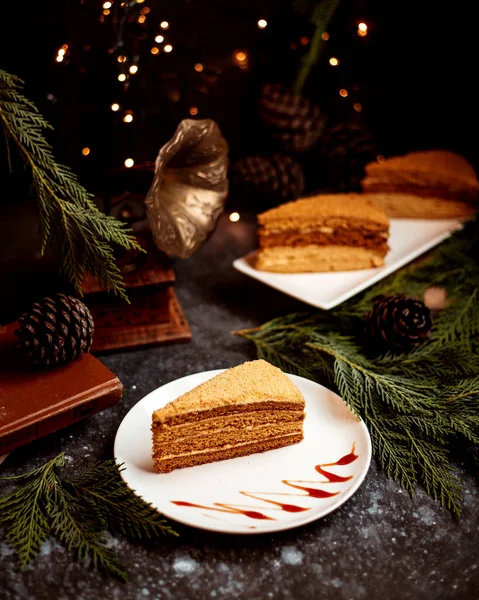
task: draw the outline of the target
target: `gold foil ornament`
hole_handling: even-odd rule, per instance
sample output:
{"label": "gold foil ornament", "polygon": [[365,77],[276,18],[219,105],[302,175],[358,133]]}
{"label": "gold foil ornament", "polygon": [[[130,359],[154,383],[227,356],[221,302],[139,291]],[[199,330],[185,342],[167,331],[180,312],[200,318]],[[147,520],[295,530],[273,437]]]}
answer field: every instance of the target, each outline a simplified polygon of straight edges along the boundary
{"label": "gold foil ornament", "polygon": [[161,148],[156,160],[154,178],[145,200],[149,223],[156,246],[170,256],[188,258],[202,245],[213,230],[220,214],[223,210],[228,190],[228,146],[216,123],[209,119],[201,120],[185,119],[179,125],[171,140]]}

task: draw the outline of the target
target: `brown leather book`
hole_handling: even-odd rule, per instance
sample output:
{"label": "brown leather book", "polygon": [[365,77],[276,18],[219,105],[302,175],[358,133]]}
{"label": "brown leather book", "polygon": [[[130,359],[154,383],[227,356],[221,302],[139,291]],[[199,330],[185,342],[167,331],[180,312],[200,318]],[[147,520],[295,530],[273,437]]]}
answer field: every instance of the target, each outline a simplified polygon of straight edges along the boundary
{"label": "brown leather book", "polygon": [[0,455],[1,455],[118,403],[122,395],[122,385],[118,378],[96,358],[90,354],[84,355],[79,359],[58,367],[40,369],[30,365],[16,346],[17,340],[13,333],[17,323],[0,326]]}

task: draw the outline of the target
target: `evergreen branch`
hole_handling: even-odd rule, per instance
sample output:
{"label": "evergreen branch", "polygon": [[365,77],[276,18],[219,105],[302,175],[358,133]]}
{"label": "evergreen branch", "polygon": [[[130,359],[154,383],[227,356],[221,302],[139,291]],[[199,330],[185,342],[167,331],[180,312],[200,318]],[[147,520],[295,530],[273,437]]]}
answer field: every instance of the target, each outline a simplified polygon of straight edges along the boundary
{"label": "evergreen branch", "polygon": [[453,380],[459,377],[467,377],[472,376],[479,371],[479,355],[471,353],[464,343],[453,341],[447,346],[434,343],[427,343],[406,354],[387,354],[376,359],[373,367],[379,372],[386,372],[390,374],[399,374],[412,380],[422,378],[432,383],[438,380]]}
{"label": "evergreen branch", "polygon": [[51,528],[60,541],[65,545],[68,550],[74,550],[78,559],[86,563],[90,560],[95,568],[102,568],[126,582],[128,578],[126,572],[119,564],[115,553],[105,545],[107,541],[106,536],[99,523],[91,519],[88,506],[83,505],[78,498],[61,488],[56,499],[55,507],[51,515]]}
{"label": "evergreen branch", "polygon": [[455,514],[459,517],[461,512],[460,507],[462,500],[462,490],[459,482],[453,471],[452,467],[449,462],[446,450],[441,444],[435,443],[429,439],[425,439],[408,431],[408,435],[412,452],[420,467],[420,472],[421,480],[427,493],[440,502],[442,506],[449,508]]}
{"label": "evergreen branch", "polygon": [[377,421],[373,418],[366,418],[365,421],[371,436],[373,452],[385,474],[402,485],[412,496],[415,491],[417,480],[417,467],[408,448],[406,436],[401,432],[387,427],[383,427],[380,421]]}
{"label": "evergreen branch", "polygon": [[96,568],[101,568],[124,581],[128,580],[127,574],[108,544],[107,533],[117,531],[137,539],[153,539],[162,534],[177,535],[162,516],[150,505],[132,492],[120,478],[120,469],[114,460],[98,463],[86,469],[73,480],[62,480],[55,470],[65,465],[64,455],[60,455],[31,472],[15,477],[5,477],[0,480],[18,482],[17,488],[0,497],[0,523],[7,523],[7,540],[16,550],[22,569],[37,555],[43,542],[53,535],[70,550],[74,551],[78,559],[91,564]]}
{"label": "evergreen branch", "polygon": [[147,502],[134,494],[123,481],[120,476],[120,468],[115,461],[111,460],[96,464],[82,472],[78,477],[73,480],[65,481],[65,485],[72,495],[85,502],[110,531],[117,531],[131,538],[153,538],[159,535],[177,535],[171,528],[167,521]]}
{"label": "evergreen branch", "polygon": [[288,356],[279,345],[276,345],[274,339],[270,336],[252,336],[245,332],[239,334],[246,339],[249,339],[255,342],[258,353],[258,357],[275,364],[284,371],[304,377],[311,378],[311,373],[298,362]]}
{"label": "evergreen branch", "polygon": [[457,302],[441,311],[436,320],[434,329],[432,333],[433,342],[446,348],[450,347],[451,343],[456,342],[463,343],[467,351],[471,352],[479,334],[479,305],[477,289],[474,289],[470,296],[463,302]]}
{"label": "evergreen branch", "polygon": [[71,170],[55,161],[52,150],[44,135],[44,131],[52,128],[40,114],[34,104],[21,94],[23,83],[19,78],[0,69],[0,120],[9,149],[9,141],[13,140],[22,159],[30,172],[38,206],[42,244],[41,251],[43,255],[48,245],[57,244],[62,272],[81,296],[84,273],[90,272],[99,279],[103,287],[127,300],[121,272],[116,263],[112,244],[128,249],[143,250],[125,224],[101,212]]}
{"label": "evergreen branch", "polygon": [[[42,476],[45,472],[53,467],[61,467],[65,466],[65,462],[64,453],[60,453],[59,455],[52,460],[36,468],[29,472],[22,474],[14,476],[6,476],[0,477],[0,481],[5,481],[26,480],[33,479]],[[2,500],[0,496],[0,503]]]}
{"label": "evergreen branch", "polygon": [[15,549],[19,557],[22,569],[37,555],[43,542],[47,540],[49,535],[49,519],[51,508],[50,498],[51,490],[57,486],[57,480],[54,471],[55,466],[63,466],[64,462],[63,455],[60,455],[41,467],[15,479],[25,479],[26,483],[12,492],[0,498],[0,523],[8,523],[7,540]]}
{"label": "evergreen branch", "polygon": [[325,31],[339,4],[340,0],[318,0],[312,11],[310,19],[315,28],[311,41],[308,53],[302,58],[301,66],[294,85],[294,90],[296,95],[300,95],[308,77],[312,69],[318,61],[324,44],[322,36]]}

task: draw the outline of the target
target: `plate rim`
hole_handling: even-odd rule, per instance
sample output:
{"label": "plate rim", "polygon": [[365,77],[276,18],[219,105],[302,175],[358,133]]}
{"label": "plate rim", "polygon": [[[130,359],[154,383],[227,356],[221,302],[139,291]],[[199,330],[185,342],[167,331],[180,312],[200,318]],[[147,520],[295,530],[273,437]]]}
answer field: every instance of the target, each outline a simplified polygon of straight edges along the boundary
{"label": "plate rim", "polygon": [[[461,219],[447,219],[447,221],[455,221],[456,225],[451,225],[451,229],[438,235],[431,240],[423,244],[405,256],[399,259],[391,265],[385,265],[377,269],[374,269],[375,273],[367,280],[355,286],[335,299],[329,302],[313,301],[306,299],[303,295],[295,293],[294,290],[288,291],[284,289],[277,284],[267,281],[260,275],[262,272],[255,269],[248,264],[247,259],[256,253],[258,249],[255,249],[242,256],[237,258],[232,262],[232,266],[240,272],[278,291],[312,306],[325,310],[329,310],[335,307],[376,283],[394,272],[424,253],[445,240],[463,227],[464,223]],[[426,221],[444,221],[441,219],[412,219],[417,221],[419,220]],[[411,219],[402,219],[394,218],[389,221],[410,221]],[[283,275],[280,273],[268,272],[264,271],[264,273],[269,273],[276,275]],[[322,271],[314,274],[323,274]],[[297,273],[296,275],[302,275],[302,273]]]}
{"label": "plate rim", "polygon": [[[213,526],[193,523],[186,519],[171,516],[165,513],[132,487],[125,477],[126,468],[120,471],[120,475],[123,481],[132,492],[150,504],[158,513],[174,522],[203,531],[209,531],[217,534],[232,535],[265,535],[302,527],[312,522],[322,519],[347,502],[356,492],[362,484],[370,468],[372,460],[372,443],[369,431],[362,418],[358,418],[358,424],[363,433],[366,446],[366,462],[362,470],[348,489],[334,502],[319,515],[314,514],[306,516],[299,521],[287,522],[278,527],[265,530],[258,530],[218,529]],[[170,384],[198,375],[209,375],[207,380],[227,370],[230,367],[192,373],[167,382],[152,390],[131,407],[122,420],[116,432],[113,449],[114,459],[118,465],[127,466],[125,461],[121,462],[118,458],[117,448],[119,444],[120,431],[132,412],[136,410],[156,392]],[[284,372],[290,378],[302,380],[319,387],[334,395],[354,414],[344,400],[335,392],[317,382],[295,374]]]}

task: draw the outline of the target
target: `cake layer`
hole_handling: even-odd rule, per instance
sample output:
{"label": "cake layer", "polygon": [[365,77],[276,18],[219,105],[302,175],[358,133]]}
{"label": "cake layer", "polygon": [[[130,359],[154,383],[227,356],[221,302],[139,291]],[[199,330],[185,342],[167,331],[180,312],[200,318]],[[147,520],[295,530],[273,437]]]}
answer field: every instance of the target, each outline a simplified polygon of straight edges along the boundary
{"label": "cake layer", "polygon": [[294,247],[311,245],[309,244],[324,245],[359,246],[385,254],[388,249],[387,241],[388,235],[387,231],[374,232],[369,229],[356,228],[321,226],[316,230],[307,231],[295,230],[287,230],[278,233],[274,232],[260,232],[259,237],[260,248],[270,248],[276,246],[289,246]]}
{"label": "cake layer", "polygon": [[159,439],[160,437],[165,440],[173,440],[179,437],[193,436],[216,429],[229,427],[238,429],[264,425],[268,424],[273,425],[279,423],[289,424],[304,419],[304,411],[295,409],[293,410],[283,410],[281,407],[265,410],[249,410],[231,413],[219,416],[215,415],[196,421],[177,425],[163,424],[157,422],[152,424],[152,430],[154,439]]}
{"label": "cake layer", "polygon": [[370,198],[376,205],[384,210],[388,216],[393,218],[442,219],[462,218],[474,214],[475,209],[472,205],[462,202],[451,200],[445,200],[438,197],[420,197],[416,195],[397,193],[392,193],[370,194]]}
{"label": "cake layer", "polygon": [[288,435],[261,441],[248,443],[236,446],[223,448],[219,450],[209,449],[199,452],[187,453],[177,456],[158,458],[154,458],[154,467],[156,472],[162,473],[166,473],[178,468],[182,468],[249,455],[255,453],[259,453],[279,448],[296,443],[300,442],[303,438],[302,434],[296,434]]}
{"label": "cake layer", "polygon": [[170,438],[159,433],[153,435],[153,458],[164,458],[169,455],[179,455],[187,451],[197,451],[212,448],[219,449],[227,446],[249,442],[266,440],[272,437],[302,433],[303,417],[300,415],[295,422],[259,425],[240,428],[236,427],[220,427],[204,431],[196,435],[183,435],[184,431],[178,432],[177,438]]}
{"label": "cake layer", "polygon": [[279,369],[263,360],[256,360],[247,362],[222,373],[201,384],[153,413],[153,422],[173,424],[196,421],[216,415],[223,415],[241,411],[253,407],[252,410],[281,409],[304,410],[304,398],[298,389],[288,377]]}
{"label": "cake layer", "polygon": [[437,185],[433,187],[427,187],[424,183],[400,182],[383,181],[372,177],[367,177],[361,181],[362,188],[376,205],[378,205],[373,196],[377,194],[391,194],[410,195],[417,198],[431,198],[435,200],[441,200],[445,203],[450,202],[455,204],[466,203],[465,211],[471,205],[477,204],[478,200],[478,193],[475,189],[460,187],[447,187]]}
{"label": "cake layer", "polygon": [[157,425],[166,425],[171,426],[186,423],[198,423],[206,419],[223,416],[245,413],[249,411],[261,411],[265,410],[274,411],[279,409],[284,410],[294,411],[298,410],[298,403],[288,400],[269,398],[262,401],[250,397],[249,401],[245,398],[242,404],[236,405],[228,405],[202,410],[196,409],[186,410],[181,413],[171,415],[167,417],[162,416],[164,421],[154,417],[153,422],[153,428]]}
{"label": "cake layer", "polygon": [[282,233],[292,230],[296,230],[305,233],[324,229],[328,230],[341,228],[344,229],[361,229],[369,231],[373,233],[383,232],[387,232],[389,226],[380,223],[358,219],[353,220],[339,217],[324,217],[319,215],[306,220],[290,218],[266,223],[259,226],[259,235]]}
{"label": "cake layer", "polygon": [[323,226],[335,228],[340,227],[347,228],[351,227],[366,229],[374,231],[388,231],[388,220],[384,213],[361,194],[326,194],[289,202],[258,215],[258,220],[260,227],[260,233],[274,232],[275,233],[290,230],[316,230]]}
{"label": "cake layer", "polygon": [[256,255],[256,262],[255,267],[259,270],[283,273],[341,271],[364,269],[383,266],[385,253],[359,247],[331,245],[327,246],[309,245],[297,247],[278,246],[259,250]]}

